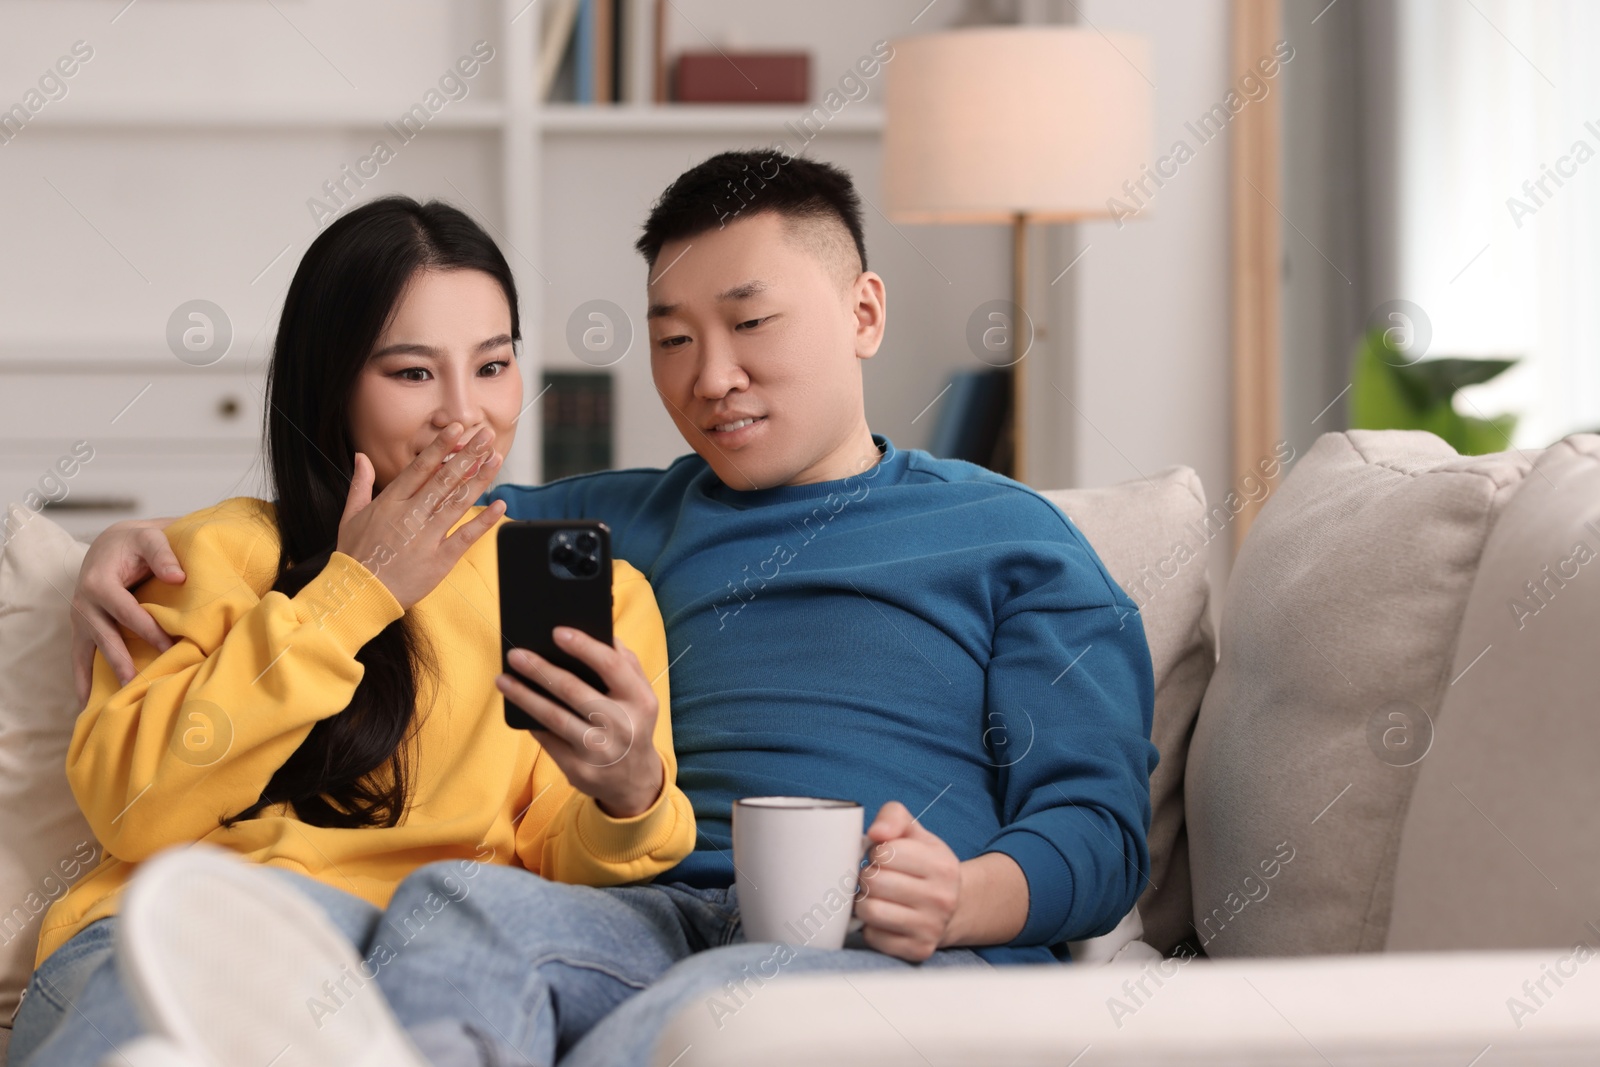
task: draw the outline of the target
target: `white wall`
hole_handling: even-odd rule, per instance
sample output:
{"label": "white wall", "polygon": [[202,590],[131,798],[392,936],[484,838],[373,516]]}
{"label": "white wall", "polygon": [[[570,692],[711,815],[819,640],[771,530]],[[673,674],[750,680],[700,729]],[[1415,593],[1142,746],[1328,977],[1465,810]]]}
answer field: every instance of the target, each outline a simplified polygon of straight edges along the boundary
{"label": "white wall", "polygon": [[[1069,427],[1076,485],[1100,485],[1132,479],[1176,463],[1195,468],[1213,502],[1230,489],[1230,327],[1229,148],[1226,133],[1201,147],[1134,220],[1085,222],[1076,228],[1077,251],[1090,248],[1066,278],[1076,280],[1072,399],[1082,414],[1063,404],[1062,422]],[[1178,138],[1196,143],[1184,126],[1222,99],[1230,86],[1228,4],[1223,0],[1086,0],[1080,5],[1085,19],[1104,30],[1124,30],[1144,35],[1150,44],[1152,70],[1144,72],[1155,85],[1153,154],[1165,154]],[[1226,577],[1231,547],[1220,537],[1212,543],[1212,579],[1219,592]]]}
{"label": "white wall", "polygon": [[[140,2],[120,14],[121,2],[19,0],[0,10],[0,107],[10,107],[75,40],[87,41],[95,55],[69,80],[66,98],[48,104],[12,142],[0,147],[0,194],[4,208],[4,254],[0,256],[0,348],[49,347],[83,341],[164,351],[165,318],[181,301],[204,296],[228,310],[238,334],[227,360],[264,357],[288,279],[319,228],[305,205],[323,183],[367,153],[378,131],[284,129],[180,131],[63,128],[85,112],[146,100],[195,105],[256,102],[270,114],[375,103],[400,105],[417,101],[474,41],[497,35],[488,4],[354,2],[271,5]],[[498,208],[498,170],[482,136],[430,129],[369,182],[362,195],[453,196],[446,177],[479,203]],[[501,73],[492,61],[472,84],[467,102],[497,97]],[[266,270],[286,244],[290,251]]]}

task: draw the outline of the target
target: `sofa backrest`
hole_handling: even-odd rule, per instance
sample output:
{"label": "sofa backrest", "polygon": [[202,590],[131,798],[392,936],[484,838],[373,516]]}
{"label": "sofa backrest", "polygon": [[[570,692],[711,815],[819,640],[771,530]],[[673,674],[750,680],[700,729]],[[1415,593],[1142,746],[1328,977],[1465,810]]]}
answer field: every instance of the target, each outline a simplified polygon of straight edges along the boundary
{"label": "sofa backrest", "polygon": [[80,706],[75,696],[69,658],[71,595],[86,547],[42,515],[16,505],[3,515],[7,537],[0,550],[0,824],[6,836],[0,851],[0,1026],[8,1025],[32,970],[44,910],[100,857],[99,848],[70,791],[64,771],[67,749]]}
{"label": "sofa backrest", "polygon": [[[1550,965],[1567,977],[1600,947],[1600,692],[1600,435],[1582,433],[1546,449],[1489,536],[1464,615],[1444,700],[1432,749],[1421,763],[1400,838],[1387,948],[1397,950],[1545,947],[1570,950],[1567,957],[1552,954]],[[1538,996],[1520,1002],[1528,1015],[1544,1007]]]}
{"label": "sofa backrest", "polygon": [[1161,759],[1151,779],[1152,821],[1149,837],[1151,880],[1138,901],[1146,942],[1166,953],[1188,934],[1190,918],[1189,859],[1184,824],[1183,787],[1187,752],[1195,718],[1215,663],[1215,645],[1210,619],[1208,564],[1210,542],[1226,532],[1231,512],[1210,515],[1198,476],[1188,467],[1171,467],[1142,478],[1103,488],[1050,491],[1043,494],[1061,507],[1094,547],[1111,575],[1137,605],[1151,653],[1155,685],[1153,737]]}

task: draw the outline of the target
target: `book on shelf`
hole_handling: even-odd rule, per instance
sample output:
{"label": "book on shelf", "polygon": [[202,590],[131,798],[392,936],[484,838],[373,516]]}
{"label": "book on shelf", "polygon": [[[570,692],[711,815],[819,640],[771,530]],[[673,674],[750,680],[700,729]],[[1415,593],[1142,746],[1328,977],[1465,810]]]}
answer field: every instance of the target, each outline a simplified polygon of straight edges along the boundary
{"label": "book on shelf", "polygon": [[647,104],[659,101],[661,35],[664,29],[666,0],[551,0],[543,9],[541,26],[539,94],[542,101],[590,104]]}
{"label": "book on shelf", "polygon": [[556,87],[563,73],[570,75],[570,52],[569,45],[581,0],[552,0],[543,8],[539,49],[539,100],[551,100],[561,98]]}
{"label": "book on shelf", "polygon": [[575,78],[575,101],[581,103],[592,103],[594,99],[594,81],[595,13],[596,0],[581,0],[573,38],[573,47]]}
{"label": "book on shelf", "polygon": [[665,54],[668,0],[548,0],[541,13],[539,59],[539,97],[541,101],[593,105],[643,105],[671,103],[740,104],[805,103],[810,97],[810,55],[802,51],[730,51],[722,49],[683,52],[670,62]]}
{"label": "book on shelf", "polygon": [[543,376],[542,447],[543,480],[548,482],[559,478],[611,469],[613,465],[613,377],[606,372],[546,371]]}

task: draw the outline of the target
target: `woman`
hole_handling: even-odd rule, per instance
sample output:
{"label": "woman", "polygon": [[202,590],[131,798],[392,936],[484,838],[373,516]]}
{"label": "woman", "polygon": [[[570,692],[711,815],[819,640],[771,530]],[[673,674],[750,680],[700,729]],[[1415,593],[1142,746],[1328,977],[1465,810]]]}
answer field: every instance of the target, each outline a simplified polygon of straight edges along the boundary
{"label": "woman", "polygon": [[[499,467],[524,408],[513,344],[520,338],[515,287],[505,259],[485,232],[454,207],[393,196],[358,207],[329,226],[308,248],[286,296],[268,376],[266,447],[275,502],[236,498],[182,519],[166,529],[187,581],[146,583],[140,598],[175,640],[165,651],[133,641],[138,676],[123,688],[102,659],[68,753],[68,778],[107,859],[53,906],[42,925],[36,971],[13,1032],[13,1063],[93,1063],[141,1029],[118,977],[112,937],[123,886],[141,862],[168,847],[205,841],[276,871],[314,899],[352,941],[363,938],[400,879],[423,863],[456,858],[522,866],[550,879],[606,886],[648,878],[671,867],[693,848],[693,812],[675,784],[662,621],[646,579],[618,560],[612,585],[618,650],[556,631],[606,681],[608,715],[586,722],[546,702],[535,714],[550,730],[536,736],[506,727],[502,714],[495,537],[504,506],[472,507]],[[549,663],[519,660],[559,694],[583,684]]]}

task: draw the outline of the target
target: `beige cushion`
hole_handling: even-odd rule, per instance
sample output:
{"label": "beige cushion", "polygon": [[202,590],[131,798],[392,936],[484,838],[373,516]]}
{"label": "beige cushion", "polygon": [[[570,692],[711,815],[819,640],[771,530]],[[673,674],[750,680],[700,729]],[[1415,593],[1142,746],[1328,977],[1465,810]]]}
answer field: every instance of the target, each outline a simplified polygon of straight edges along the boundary
{"label": "beige cushion", "polygon": [[1149,837],[1151,881],[1138,902],[1146,942],[1166,953],[1188,933],[1191,916],[1187,842],[1184,828],[1183,779],[1190,734],[1215,661],[1215,646],[1209,618],[1208,544],[1220,531],[1207,525],[1204,491],[1195,472],[1187,467],[1172,467],[1144,478],[1102,488],[1051,491],[1043,494],[1064,510],[1096,550],[1111,575],[1137,604],[1151,652],[1155,685],[1153,737],[1161,759],[1151,779],[1152,821]]}
{"label": "beige cushion", "polygon": [[1599,944],[1600,883],[1600,646],[1600,435],[1575,435],[1545,451],[1492,532],[1466,610],[1454,661],[1433,747],[1422,763],[1401,838],[1388,946],[1395,949],[1550,947]]}
{"label": "beige cushion", "polygon": [[1212,957],[1381,950],[1389,922],[1395,852],[1424,737],[1453,676],[1449,671],[1460,623],[1488,532],[1530,468],[1529,460],[1515,453],[1462,458],[1436,436],[1420,431],[1354,431],[1321,436],[1266,503],[1235,561],[1222,609],[1219,662],[1195,728],[1185,780],[1198,940]]}
{"label": "beige cushion", "polygon": [[5,828],[4,852],[0,852],[0,1021],[8,1024],[32,970],[40,924],[45,909],[100,858],[101,852],[70,792],[64,771],[67,747],[80,706],[75,698],[70,663],[70,597],[86,548],[46,518],[21,507],[11,507],[6,515],[6,541],[0,552],[0,825]]}

